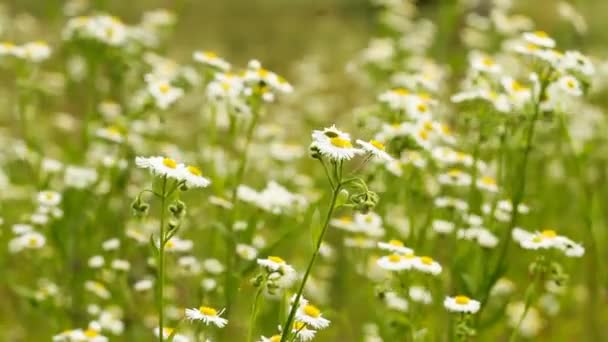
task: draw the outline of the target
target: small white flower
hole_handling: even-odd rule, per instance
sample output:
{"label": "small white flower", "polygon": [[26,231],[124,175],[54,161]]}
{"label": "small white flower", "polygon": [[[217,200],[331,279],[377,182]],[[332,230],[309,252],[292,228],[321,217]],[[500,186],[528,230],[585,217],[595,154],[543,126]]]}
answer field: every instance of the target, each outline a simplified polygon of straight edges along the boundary
{"label": "small white flower", "polygon": [[152,77],[147,77],[148,91],[155,101],[156,106],[163,110],[167,109],[172,104],[176,101],[183,96],[184,92],[181,88],[178,88],[171,85],[169,81],[163,80],[157,80]]}
{"label": "small white flower", "polygon": [[389,255],[381,257],[377,260],[377,264],[383,269],[391,271],[399,271],[412,269],[414,265],[416,258],[413,254],[404,255],[394,254]]}
{"label": "small white flower", "polygon": [[295,321],[293,326],[292,329],[292,333],[296,335],[299,340],[303,342],[311,341],[315,337],[316,333],[316,330],[312,330],[307,327],[306,323],[298,321]]}
{"label": "small white flower", "polygon": [[215,308],[204,306],[199,307],[201,308],[187,309],[185,310],[185,314],[186,318],[192,321],[195,320],[199,320],[208,325],[212,324],[220,328],[226,327],[228,320],[219,316],[223,313],[223,309],[218,312]]}
{"label": "small white flower", "polygon": [[283,266],[288,264],[281,258],[277,256],[270,256],[264,259],[257,259],[257,264],[272,272],[277,271]]}
{"label": "small white flower", "polygon": [[557,82],[560,88],[568,94],[574,96],[581,96],[582,94],[582,90],[580,84],[580,82],[574,77],[569,75],[565,75],[561,77],[560,77]]}
{"label": "small white flower", "polygon": [[334,160],[340,161],[341,160],[349,160],[359,154],[363,154],[363,150],[353,147],[349,135],[338,130],[333,126],[329,128],[326,128],[322,131],[315,130],[312,134],[313,141],[311,147],[317,148],[320,154]]}
{"label": "small white flower", "polygon": [[425,288],[421,286],[411,286],[408,292],[409,296],[412,300],[413,301],[427,305],[431,303],[432,303],[432,296],[430,292]]}
{"label": "small white flower", "polygon": [[170,178],[178,180],[182,180],[184,176],[184,168],[183,164],[179,163],[179,164],[173,159],[159,156],[149,157],[138,157],[134,160],[137,167],[148,169],[155,175],[162,177]]}
{"label": "small white flower", "polygon": [[407,247],[405,247],[403,242],[399,240],[394,239],[387,242],[378,242],[378,246],[380,249],[389,251],[393,253],[403,254],[405,255],[409,254],[413,254],[413,250]]}
{"label": "small white flower", "polygon": [[185,180],[187,186],[195,188],[204,188],[210,185],[211,181],[207,178],[203,177],[202,171],[196,166],[189,165],[187,166],[180,166],[180,170],[182,174],[182,179]]}
{"label": "small white flower", "polygon": [[195,51],[193,54],[193,59],[197,62],[202,64],[211,66],[223,71],[226,71],[230,69],[230,64],[226,61],[218,56],[215,52],[209,51]]}
{"label": "small white flower", "polygon": [[546,32],[542,31],[535,31],[533,32],[527,32],[523,34],[523,38],[525,41],[538,46],[549,48],[555,48],[555,42]]}
{"label": "small white flower", "polygon": [[477,312],[480,308],[480,302],[463,295],[459,295],[454,297],[446,297],[444,301],[444,305],[447,310],[453,312],[468,313],[473,314]]}
{"label": "small white flower", "polygon": [[409,304],[407,300],[396,293],[391,291],[384,293],[384,301],[386,304],[388,308],[399,311],[403,312],[407,312],[409,308]]}
{"label": "small white flower", "polygon": [[454,230],[454,226],[455,226],[453,222],[442,220],[437,219],[432,222],[432,227],[435,232],[439,234],[449,234]]}
{"label": "small white flower", "polygon": [[363,151],[382,160],[386,161],[390,161],[394,159],[390,155],[385,152],[385,145],[377,140],[372,139],[368,142],[360,140],[356,140],[356,143],[360,145]]}
{"label": "small white flower", "polygon": [[89,257],[88,263],[89,267],[94,268],[102,268],[105,263],[104,257],[100,255],[97,255],[90,258]]}
{"label": "small white flower", "polygon": [[416,270],[434,275],[438,275],[442,270],[441,265],[428,256],[424,256],[420,257],[417,257],[414,259],[413,266]]}
{"label": "small white flower", "polygon": [[323,329],[329,327],[330,321],[322,317],[322,313],[318,308],[311,304],[307,303],[302,303],[296,312],[296,320],[304,323],[313,328],[318,329]]}

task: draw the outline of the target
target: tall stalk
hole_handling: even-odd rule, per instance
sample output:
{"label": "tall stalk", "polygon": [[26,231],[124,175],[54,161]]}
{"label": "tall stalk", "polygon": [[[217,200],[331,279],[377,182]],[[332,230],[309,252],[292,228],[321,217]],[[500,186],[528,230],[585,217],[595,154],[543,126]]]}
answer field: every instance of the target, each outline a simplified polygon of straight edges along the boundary
{"label": "tall stalk", "polygon": [[[516,187],[513,191],[511,199],[512,207],[510,220],[508,226],[503,235],[501,240],[503,241],[495,267],[489,277],[488,283],[484,289],[484,292],[481,297],[482,303],[487,299],[490,291],[504,269],[509,247],[512,237],[512,229],[516,226],[519,213],[518,207],[522,202],[526,187],[526,177],[527,169],[530,153],[532,149],[534,136],[537,123],[540,116],[540,105],[548,85],[547,78],[542,78],[538,94],[533,101],[533,110],[532,117],[526,135],[522,161],[517,170],[515,181]],[[479,317],[480,316],[485,306],[482,306]]]}
{"label": "tall stalk", "polygon": [[166,199],[167,195],[166,192],[167,176],[163,177],[163,182],[161,196],[161,207],[159,237],[158,264],[158,295],[159,327],[159,341],[163,342],[164,338],[163,334],[164,320],[164,285],[165,271],[164,264],[165,240],[164,219],[166,207]]}
{"label": "tall stalk", "polygon": [[286,342],[291,330],[290,328],[292,325],[302,294],[304,288],[310,274],[313,265],[317,257],[325,234],[335,208],[337,199],[341,189],[342,184],[340,179],[338,179],[338,184],[333,190],[328,211],[320,234],[315,244],[315,248],[311,258],[306,269],[304,276],[300,285],[294,301],[291,305],[291,309],[288,317],[282,330],[281,342]]}

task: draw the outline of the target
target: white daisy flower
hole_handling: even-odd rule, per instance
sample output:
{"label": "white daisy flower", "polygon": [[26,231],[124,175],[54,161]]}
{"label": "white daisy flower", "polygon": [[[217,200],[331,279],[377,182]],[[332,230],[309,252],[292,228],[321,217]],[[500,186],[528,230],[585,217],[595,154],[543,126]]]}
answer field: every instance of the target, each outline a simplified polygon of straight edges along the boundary
{"label": "white daisy flower", "polygon": [[62,195],[58,192],[54,191],[50,191],[46,190],[48,191],[42,191],[37,194],[37,200],[40,205],[46,207],[53,207],[57,206],[61,203],[62,197]]}
{"label": "white daisy flower", "polygon": [[[167,327],[163,327],[162,331],[163,337],[164,339],[168,339],[173,333],[173,342],[189,342],[190,340],[189,338],[184,335],[177,333],[174,334],[175,329]],[[157,326],[154,330],[154,332],[155,336],[159,337],[160,330]]]}
{"label": "white daisy flower", "polygon": [[448,311],[462,313],[468,313],[473,314],[480,310],[480,302],[463,295],[459,295],[454,297],[446,297],[444,301],[444,306]]}
{"label": "white daisy flower", "polygon": [[205,325],[210,325],[212,324],[220,328],[226,327],[228,320],[219,316],[225,311],[220,309],[219,313],[215,308],[205,306],[201,306],[200,308],[189,309],[185,309],[185,317],[191,321],[198,320],[202,321]]}
{"label": "white daisy flower", "polygon": [[421,286],[411,286],[408,291],[409,296],[412,300],[413,301],[427,305],[431,303],[432,303],[432,294],[425,288]]}
{"label": "white daisy flower", "polygon": [[385,152],[385,145],[379,141],[373,139],[368,142],[357,139],[355,142],[361,146],[362,150],[380,159],[385,161],[389,161],[394,160],[389,154]]}
{"label": "white daisy flower", "polygon": [[408,103],[410,99],[411,95],[410,91],[404,88],[394,88],[396,89],[389,90],[379,95],[378,98],[379,101],[387,104],[391,109],[396,110],[406,110]]}
{"label": "white daisy flower", "polygon": [[252,246],[245,244],[237,244],[236,249],[236,253],[242,258],[246,260],[252,260],[256,258],[258,252],[256,248]]}
{"label": "white daisy flower", "polygon": [[439,197],[434,200],[435,207],[436,206],[440,208],[451,208],[456,209],[460,211],[466,212],[468,209],[468,203],[463,200],[457,198],[449,197]]}
{"label": "white daisy flower", "polygon": [[387,242],[378,242],[378,246],[380,249],[389,251],[394,253],[403,254],[413,254],[413,250],[407,247],[405,247],[403,242],[399,240],[394,239]]}
{"label": "white daisy flower", "polygon": [[474,70],[493,74],[500,73],[502,70],[501,66],[491,57],[480,53],[475,53],[471,55],[470,60],[471,65]]}
{"label": "white daisy flower", "polygon": [[398,311],[403,312],[407,312],[409,308],[409,302],[404,298],[400,296],[395,292],[390,291],[385,293],[384,294],[384,301],[388,308]]}
{"label": "white daisy flower", "polygon": [[195,51],[193,54],[193,58],[196,62],[216,68],[223,71],[226,71],[230,69],[230,63],[219,57],[215,52],[209,51]]}
{"label": "white daisy flower", "polygon": [[495,193],[498,192],[498,188],[496,179],[492,177],[488,176],[484,176],[478,179],[477,179],[476,183],[477,187],[483,190],[484,190]]}
{"label": "white daisy flower", "polygon": [[480,246],[487,248],[495,248],[499,241],[497,237],[493,233],[487,229],[482,227],[472,227],[467,229],[460,229],[457,233],[457,238],[467,240],[473,241],[477,242]]}
{"label": "white daisy flower", "polygon": [[163,110],[166,110],[172,104],[184,95],[184,91],[180,88],[175,87],[171,85],[169,81],[165,80],[158,80],[151,77],[146,77],[146,81],[148,84],[148,92],[153,98],[157,107]]}
{"label": "white daisy flower", "polygon": [[592,63],[589,58],[577,51],[566,51],[561,61],[560,68],[568,70],[572,70],[576,72],[579,72],[586,76],[590,76],[594,73],[595,69]]}
{"label": "white daisy flower", "polygon": [[438,182],[443,185],[462,186],[470,186],[472,179],[470,174],[466,173],[461,170],[457,169],[452,169],[445,173],[438,175]]}
{"label": "white daisy flower", "polygon": [[295,321],[293,325],[292,332],[300,341],[305,342],[310,341],[314,338],[316,334],[316,330],[312,330],[307,327],[306,323],[298,321]]}
{"label": "white daisy flower", "polygon": [[313,141],[311,146],[317,148],[321,154],[334,160],[349,160],[358,154],[364,153],[363,151],[357,148],[353,147],[349,135],[338,130],[333,126],[329,128],[326,128],[322,131],[315,130],[312,134]]}
{"label": "white daisy flower", "polygon": [[39,249],[45,246],[46,242],[45,236],[35,231],[31,231],[29,232],[25,232],[21,235],[20,235],[9,241],[9,245],[8,248],[11,253],[16,253],[21,251],[25,249]]}
{"label": "white daisy flower", "polygon": [[307,303],[301,305],[296,312],[296,320],[302,322],[311,327],[315,329],[324,329],[328,327],[330,323],[330,321],[322,317],[322,314],[320,310],[312,304]]}
{"label": "white daisy flower", "polygon": [[345,230],[351,232],[358,232],[358,225],[356,224],[351,216],[350,216],[345,215],[338,218],[332,218],[330,221],[330,225],[339,229]]}
{"label": "white daisy flower", "polygon": [[427,273],[434,275],[438,275],[442,270],[441,265],[430,257],[426,256],[416,257],[412,264],[415,269],[422,272]]}
{"label": "white daisy flower", "polygon": [[547,229],[540,232],[531,233],[517,227],[513,229],[512,234],[513,240],[519,243],[522,248],[531,250],[555,248],[563,252],[567,257],[579,257],[583,256],[585,251],[583,246],[574,242],[568,238],[557,234],[554,230]]}
{"label": "white daisy flower", "polygon": [[[179,238],[180,237],[174,236],[166,242],[165,247],[165,251],[170,252],[187,252],[193,249],[193,241]],[[160,243],[157,244],[160,246]]]}
{"label": "white daisy flower", "polygon": [[173,159],[165,157],[160,156],[146,157],[142,157],[138,156],[135,160],[135,163],[137,167],[148,169],[155,175],[163,177],[171,178],[177,180],[182,180],[185,173],[183,164],[177,162]]}
{"label": "white daisy flower", "polygon": [[555,48],[555,42],[546,32],[542,31],[535,31],[533,32],[527,32],[523,34],[523,39],[527,42],[539,46],[549,48]]}
{"label": "white daisy flower", "polygon": [[557,84],[559,85],[559,88],[566,92],[568,94],[574,96],[580,96],[582,95],[582,91],[580,83],[575,77],[568,75],[564,75],[557,80]]}
{"label": "white daisy flower", "polygon": [[35,63],[41,62],[49,58],[51,54],[51,50],[49,46],[46,42],[40,41],[27,43],[22,46],[23,51],[23,55],[22,57],[26,59]]}
{"label": "white daisy flower", "polygon": [[182,179],[185,180],[187,186],[195,188],[204,188],[210,185],[211,181],[208,179],[202,176],[202,171],[197,167],[189,165],[185,166],[181,166]]}
{"label": "white daisy flower", "polygon": [[108,126],[110,127],[105,127],[97,129],[95,133],[97,137],[111,142],[117,143],[121,143],[124,141],[125,137],[119,128],[115,126]]}
{"label": "white daisy flower", "polygon": [[268,256],[267,258],[263,259],[257,259],[258,264],[266,269],[271,272],[277,271],[283,266],[287,265],[287,263],[281,258],[277,256]]}
{"label": "white daisy flower", "polygon": [[433,220],[432,225],[433,230],[437,233],[440,234],[449,234],[453,231],[455,226],[454,223],[449,221],[436,219],[437,220]]}
{"label": "white daisy flower", "polygon": [[404,255],[394,254],[389,255],[381,257],[376,261],[378,266],[379,266],[383,269],[391,271],[397,271],[408,270],[412,268],[416,259],[416,257],[412,254]]}

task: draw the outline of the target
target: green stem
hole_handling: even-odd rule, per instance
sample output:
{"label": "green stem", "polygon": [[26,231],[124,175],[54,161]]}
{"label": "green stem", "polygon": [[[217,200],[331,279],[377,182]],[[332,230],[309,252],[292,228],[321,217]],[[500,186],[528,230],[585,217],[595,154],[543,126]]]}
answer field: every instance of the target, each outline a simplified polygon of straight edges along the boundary
{"label": "green stem", "polygon": [[165,275],[164,262],[165,242],[164,221],[166,201],[166,191],[167,179],[166,175],[163,179],[161,202],[160,229],[158,259],[158,300],[159,322],[159,341],[163,342],[164,314],[164,279]]}
{"label": "green stem", "polygon": [[[529,157],[532,147],[536,125],[540,115],[540,104],[544,96],[548,84],[547,80],[543,80],[540,86],[540,90],[538,96],[535,100],[533,106],[533,115],[527,133],[523,159],[517,172],[515,180],[517,187],[513,192],[511,200],[512,206],[511,218],[509,224],[502,237],[503,242],[500,250],[496,265],[493,271],[489,276],[489,280],[487,285],[484,289],[483,295],[481,298],[483,304],[488,297],[489,292],[503,271],[508,253],[508,249],[512,238],[512,229],[516,226],[519,213],[518,207],[522,201],[526,187],[526,174]],[[479,315],[480,315],[486,305],[482,305]]]}
{"label": "green stem", "polygon": [[342,184],[338,182],[338,186],[333,190],[328,212],[324,222],[323,227],[316,243],[314,252],[309,262],[295,299],[292,304],[290,312],[286,322],[282,329],[281,342],[286,342],[290,333],[295,314],[299,305],[303,290],[310,274],[312,267],[319,253],[320,248],[335,207],[337,198],[339,194]]}
{"label": "green stem", "polygon": [[254,328],[256,321],[258,309],[258,305],[259,299],[261,295],[265,285],[265,282],[262,282],[256,292],[253,303],[251,312],[250,321],[247,340],[248,342],[252,342],[253,340],[253,336]]}
{"label": "green stem", "polygon": [[[259,107],[253,109],[252,119],[247,131],[244,149],[240,159],[230,200],[233,205],[233,208],[230,216],[229,216],[227,229],[232,233],[232,227],[236,218],[236,204],[238,187],[242,181],[248,158],[249,147],[252,140],[259,117],[260,111]],[[232,283],[234,279],[235,256],[234,251],[236,247],[236,242],[232,234],[227,234],[227,243],[226,260],[227,270],[225,278],[226,283],[225,290],[226,313],[229,315],[234,295],[234,287]]]}

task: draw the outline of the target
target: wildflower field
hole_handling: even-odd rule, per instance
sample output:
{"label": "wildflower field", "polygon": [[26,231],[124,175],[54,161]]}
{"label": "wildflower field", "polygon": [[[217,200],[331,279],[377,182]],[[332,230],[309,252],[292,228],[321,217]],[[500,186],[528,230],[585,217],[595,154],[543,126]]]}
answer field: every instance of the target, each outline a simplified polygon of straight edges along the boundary
{"label": "wildflower field", "polygon": [[61,341],[205,341],[284,342],[307,341],[608,341],[608,65],[606,0],[572,0],[220,0],[2,0],[0,10],[0,342]]}

